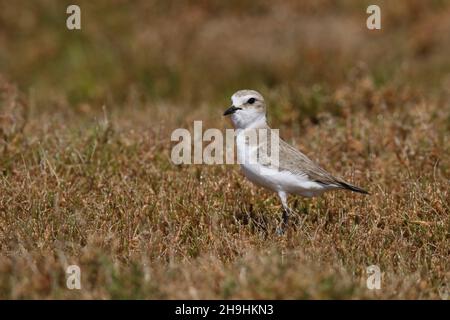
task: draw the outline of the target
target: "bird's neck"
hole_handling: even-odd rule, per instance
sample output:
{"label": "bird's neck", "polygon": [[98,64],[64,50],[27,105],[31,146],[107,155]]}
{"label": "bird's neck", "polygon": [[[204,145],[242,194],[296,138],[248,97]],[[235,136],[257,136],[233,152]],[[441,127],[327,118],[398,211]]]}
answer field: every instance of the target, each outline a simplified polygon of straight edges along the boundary
{"label": "bird's neck", "polygon": [[265,115],[261,115],[261,116],[257,118],[244,128],[245,129],[268,129],[269,127],[267,124],[266,116]]}

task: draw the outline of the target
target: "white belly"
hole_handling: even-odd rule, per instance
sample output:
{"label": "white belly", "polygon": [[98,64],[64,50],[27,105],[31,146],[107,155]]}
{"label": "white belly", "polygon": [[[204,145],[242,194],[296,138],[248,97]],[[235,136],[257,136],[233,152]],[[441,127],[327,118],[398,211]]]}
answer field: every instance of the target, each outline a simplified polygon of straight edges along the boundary
{"label": "white belly", "polygon": [[257,165],[253,165],[241,164],[241,167],[244,174],[250,181],[257,185],[276,192],[283,191],[292,194],[297,194],[306,197],[312,197],[321,195],[324,192],[334,188],[330,187],[326,187],[316,182],[310,180],[305,176],[294,175],[287,171],[279,171],[275,169],[270,169]]}

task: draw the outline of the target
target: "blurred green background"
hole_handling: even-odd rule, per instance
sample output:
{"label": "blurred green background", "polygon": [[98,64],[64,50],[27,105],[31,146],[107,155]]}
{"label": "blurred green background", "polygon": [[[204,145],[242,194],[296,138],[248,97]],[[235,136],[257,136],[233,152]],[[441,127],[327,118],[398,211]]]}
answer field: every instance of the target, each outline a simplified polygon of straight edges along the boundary
{"label": "blurred green background", "polygon": [[[422,88],[427,92],[448,93],[450,65],[450,2],[441,0],[425,1],[414,0],[408,1],[213,1],[63,1],[49,0],[13,2],[2,0],[0,8],[0,73],[27,93],[30,89],[41,106],[63,101],[69,105],[89,103],[99,107],[103,104],[122,106],[132,96],[135,102],[168,100],[189,106],[228,98],[236,89],[248,88],[280,90],[295,103],[320,104],[323,97],[362,72],[370,78],[377,87],[387,83]],[[366,9],[369,4],[379,4],[382,12],[382,31],[369,31],[366,27]],[[69,4],[78,4],[81,8],[82,31],[71,31],[66,28],[66,9]]]}

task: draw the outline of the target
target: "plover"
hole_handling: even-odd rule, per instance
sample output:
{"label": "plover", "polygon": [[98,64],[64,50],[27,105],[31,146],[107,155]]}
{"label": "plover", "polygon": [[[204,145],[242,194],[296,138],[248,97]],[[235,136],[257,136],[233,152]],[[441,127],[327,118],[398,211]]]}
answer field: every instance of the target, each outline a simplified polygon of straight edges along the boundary
{"label": "plover", "polygon": [[[281,201],[283,208],[282,220],[277,232],[283,233],[288,221],[291,210],[288,206],[287,199],[289,193],[306,197],[319,196],[325,192],[331,190],[342,189],[367,194],[368,192],[341,179],[332,175],[311,160],[305,155],[284,141],[280,137],[278,149],[278,162],[276,168],[268,166],[257,161],[254,163],[240,162],[243,173],[251,182],[277,193]],[[273,130],[267,125],[266,114],[266,105],[263,97],[259,92],[252,90],[239,90],[231,96],[232,105],[224,112],[224,116],[231,115],[231,119],[236,131],[236,138],[248,130],[267,130],[270,134]],[[243,153],[254,153],[261,149],[261,145],[257,145],[256,148],[248,148],[248,139],[236,139],[238,156]]]}

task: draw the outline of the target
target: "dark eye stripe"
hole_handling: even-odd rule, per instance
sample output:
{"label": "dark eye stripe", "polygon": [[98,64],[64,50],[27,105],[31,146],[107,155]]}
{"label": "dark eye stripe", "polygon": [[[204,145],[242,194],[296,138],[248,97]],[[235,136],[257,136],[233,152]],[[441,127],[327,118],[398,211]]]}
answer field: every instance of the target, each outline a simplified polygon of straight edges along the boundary
{"label": "dark eye stripe", "polygon": [[257,100],[254,98],[250,98],[247,102],[247,103],[252,104]]}

